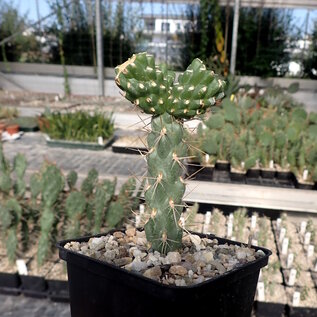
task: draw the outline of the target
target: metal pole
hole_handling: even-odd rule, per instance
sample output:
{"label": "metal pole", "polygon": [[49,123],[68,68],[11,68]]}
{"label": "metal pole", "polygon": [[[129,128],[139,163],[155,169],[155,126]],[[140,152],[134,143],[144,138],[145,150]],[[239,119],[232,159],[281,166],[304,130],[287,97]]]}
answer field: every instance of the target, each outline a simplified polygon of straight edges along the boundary
{"label": "metal pole", "polygon": [[97,64],[98,84],[98,90],[99,96],[104,96],[104,73],[103,52],[103,38],[101,12],[101,0],[96,0],[95,4],[96,6],[96,34],[97,54]]}
{"label": "metal pole", "polygon": [[231,49],[230,68],[230,72],[231,74],[235,74],[236,61],[237,47],[238,32],[239,20],[239,14],[240,4],[240,0],[235,0],[234,11],[233,29],[232,34],[232,45]]}

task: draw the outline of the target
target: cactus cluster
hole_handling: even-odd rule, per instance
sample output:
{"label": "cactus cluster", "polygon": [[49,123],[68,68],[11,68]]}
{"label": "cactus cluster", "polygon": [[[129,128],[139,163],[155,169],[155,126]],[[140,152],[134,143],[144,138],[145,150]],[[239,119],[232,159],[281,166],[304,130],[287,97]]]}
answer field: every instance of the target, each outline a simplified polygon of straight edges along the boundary
{"label": "cactus cluster", "polygon": [[232,167],[245,172],[258,164],[263,168],[276,168],[282,170],[291,170],[301,179],[306,169],[308,173],[307,179],[316,182],[317,178],[317,117],[316,113],[307,114],[303,108],[295,103],[293,107],[289,103],[290,99],[273,91],[273,96],[253,98],[244,93],[224,99],[217,111],[199,125],[196,136],[187,139],[196,147],[192,154],[199,157],[202,164],[207,163],[203,154],[208,154],[209,164],[213,164],[218,160],[230,161]]}
{"label": "cactus cluster", "polygon": [[[53,244],[58,240],[86,234],[96,233],[107,226],[112,228],[122,223],[123,219],[130,213],[131,209],[136,209],[140,195],[134,195],[135,181],[132,177],[122,187],[118,196],[115,196],[116,179],[99,182],[96,170],[92,169],[83,181],[80,190],[76,184],[78,176],[75,171],[70,171],[65,178],[60,169],[53,165],[46,163],[39,172],[35,172],[31,175],[28,189],[25,180],[25,172],[27,165],[25,157],[19,154],[14,158],[12,168],[3,155],[2,143],[0,146],[0,178],[3,182],[0,187],[0,226],[1,237],[6,245],[8,259],[13,263],[17,253],[26,251],[30,246],[30,242],[38,239],[37,250],[37,262],[40,267],[51,254]],[[90,220],[85,216],[90,212]]]}
{"label": "cactus cluster", "polygon": [[185,190],[185,182],[183,178],[183,161],[188,155],[188,146],[184,141],[185,135],[183,124],[183,119],[191,119],[204,113],[219,100],[223,97],[224,82],[213,72],[206,69],[205,65],[198,59],[193,60],[184,73],[179,75],[178,81],[175,81],[175,73],[169,70],[163,65],[156,65],[153,56],[146,53],[140,53],[133,56],[127,61],[116,68],[116,83],[123,91],[125,97],[144,112],[152,115],[151,126],[151,131],[148,135],[147,140],[149,149],[146,157],[148,166],[147,184],[145,188],[145,200],[151,215],[145,226],[146,237],[151,244],[153,249],[165,254],[180,247],[183,233],[183,229],[179,222],[183,206],[182,200]]}

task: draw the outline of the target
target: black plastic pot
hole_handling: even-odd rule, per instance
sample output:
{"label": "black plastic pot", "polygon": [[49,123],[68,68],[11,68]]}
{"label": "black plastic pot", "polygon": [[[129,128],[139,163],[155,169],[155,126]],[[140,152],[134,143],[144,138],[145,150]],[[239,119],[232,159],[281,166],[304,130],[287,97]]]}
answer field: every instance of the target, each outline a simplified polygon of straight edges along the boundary
{"label": "black plastic pot", "polygon": [[279,317],[284,316],[285,312],[286,306],[285,304],[277,303],[264,302],[256,301],[255,304],[256,316],[259,317],[271,317],[269,316]]}
{"label": "black plastic pot", "polygon": [[267,179],[272,179],[274,178],[276,173],[275,169],[261,169],[261,177]]}
{"label": "black plastic pot", "polygon": [[202,165],[198,162],[190,162],[187,166],[187,172],[190,177],[192,174],[192,179],[204,181],[211,181],[213,176],[214,168],[215,167],[211,165],[209,166],[204,166]]}
{"label": "black plastic pot", "polygon": [[43,298],[47,297],[47,285],[45,280],[44,277],[36,276],[24,275],[20,275],[21,280],[22,284],[22,293],[27,296],[32,297],[39,298]]}
{"label": "black plastic pot", "polygon": [[230,171],[230,163],[227,161],[217,161],[215,165],[216,169],[217,169],[221,171]]}
{"label": "black plastic pot", "polygon": [[249,178],[259,178],[260,176],[260,169],[256,168],[252,168],[248,170],[246,175],[248,179]]}
{"label": "black plastic pot", "polygon": [[49,279],[47,280],[46,280],[48,287],[48,295],[51,300],[57,302],[69,302],[69,294],[68,281],[57,280],[53,280]]}
{"label": "black plastic pot", "polygon": [[296,179],[295,186],[295,187],[299,189],[312,190],[314,189],[314,183],[305,182],[301,182]]}
{"label": "black plastic pot", "polygon": [[245,172],[241,172],[232,170],[232,168],[230,168],[230,177],[231,181],[235,182],[244,183],[246,182],[246,174]]}
{"label": "black plastic pot", "polygon": [[[166,315],[187,317],[196,315],[215,316],[237,316],[250,316],[260,269],[266,265],[271,251],[259,248],[265,252],[265,256],[215,278],[196,285],[183,287],[165,285],[136,273],[128,271],[107,263],[67,250],[63,246],[74,239],[57,243],[60,257],[67,262],[71,311],[73,317],[103,316],[112,317],[121,317],[127,315],[131,317],[142,316],[161,317]],[[233,241],[217,238],[219,243],[240,244]],[[90,236],[74,240],[79,242],[88,241]],[[207,235],[211,238],[216,238],[212,235]]]}
{"label": "black plastic pot", "polygon": [[21,293],[20,286],[21,283],[18,273],[10,273],[0,272],[0,293],[7,294],[17,295]]}
{"label": "black plastic pot", "polygon": [[308,317],[317,316],[317,310],[316,308],[304,307],[292,307],[288,306],[288,314],[286,314],[290,317]]}

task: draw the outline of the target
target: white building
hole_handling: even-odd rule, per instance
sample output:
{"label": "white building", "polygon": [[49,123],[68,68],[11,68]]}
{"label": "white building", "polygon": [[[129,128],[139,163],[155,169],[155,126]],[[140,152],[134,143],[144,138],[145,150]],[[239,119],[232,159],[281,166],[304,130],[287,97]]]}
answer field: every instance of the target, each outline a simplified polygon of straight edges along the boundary
{"label": "white building", "polygon": [[150,53],[152,53],[159,62],[164,62],[175,67],[182,67],[181,63],[182,59],[181,57],[184,46],[184,35],[190,23],[188,19],[180,16],[170,16],[166,17],[156,16],[143,16],[144,25],[143,34],[145,41],[146,50]]}

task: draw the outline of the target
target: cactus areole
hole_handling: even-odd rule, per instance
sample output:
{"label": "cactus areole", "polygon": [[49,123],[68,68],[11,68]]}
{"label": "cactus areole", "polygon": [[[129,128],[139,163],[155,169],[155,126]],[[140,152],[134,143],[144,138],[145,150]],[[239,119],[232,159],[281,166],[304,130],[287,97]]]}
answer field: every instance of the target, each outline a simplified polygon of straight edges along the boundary
{"label": "cactus areole", "polygon": [[187,157],[188,150],[187,144],[183,142],[184,136],[183,123],[185,119],[190,119],[204,113],[220,99],[224,96],[223,90],[225,84],[213,71],[207,70],[204,64],[198,59],[194,59],[185,72],[178,77],[178,82],[175,82],[175,73],[167,70],[165,65],[155,65],[154,57],[146,53],[140,53],[132,56],[128,61],[115,68],[116,74],[115,81],[127,99],[147,114],[152,114],[151,131],[148,135],[147,140],[149,150],[146,157],[148,166],[147,185],[145,189],[145,200],[148,208],[151,212],[151,216],[145,226],[146,239],[151,243],[153,249],[165,254],[181,247],[183,231],[180,222],[180,218],[183,207],[182,201],[185,190],[185,182],[182,176],[184,172],[183,160]]}

